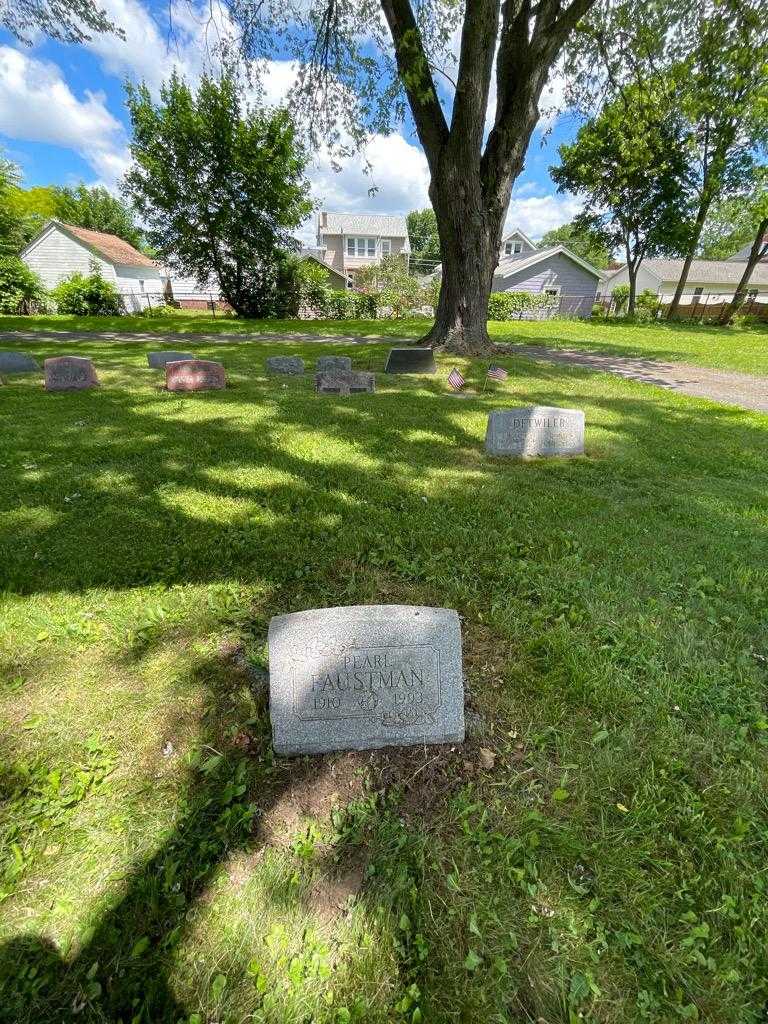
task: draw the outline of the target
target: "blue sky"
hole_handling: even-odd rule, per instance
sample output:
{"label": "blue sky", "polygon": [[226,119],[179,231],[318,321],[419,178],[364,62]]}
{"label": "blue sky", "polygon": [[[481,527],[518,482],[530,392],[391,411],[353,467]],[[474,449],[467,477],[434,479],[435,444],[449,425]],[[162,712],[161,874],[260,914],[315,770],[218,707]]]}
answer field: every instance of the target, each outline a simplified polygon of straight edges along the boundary
{"label": "blue sky", "polygon": [[[126,42],[114,36],[98,36],[82,46],[65,45],[40,37],[29,48],[0,30],[0,143],[8,156],[20,165],[26,185],[97,183],[115,189],[128,164],[129,123],[124,106],[124,80],[146,81],[155,92],[174,64],[193,82],[205,63],[205,34],[210,32],[205,6],[196,11],[190,4],[175,8],[176,33],[169,46],[167,6],[151,7],[141,0],[107,0],[105,6],[112,19],[125,29]],[[309,172],[315,199],[326,209],[400,213],[427,205],[428,176],[425,158],[411,129],[407,126],[390,136],[374,136],[365,153],[373,173],[365,175],[362,158],[347,159],[340,173],[335,172],[327,155],[319,154]],[[573,197],[557,195],[548,173],[560,143],[574,136],[577,121],[567,113],[553,120],[545,118],[531,140],[524,171],[516,183],[507,223],[535,237],[571,218],[580,206]],[[285,94],[293,74],[289,62],[275,60],[266,79],[269,100],[277,102]],[[560,101],[563,83],[554,75],[543,103],[543,110]],[[301,232],[306,241],[312,237],[311,223]],[[373,198],[367,193],[373,184],[378,190]]]}

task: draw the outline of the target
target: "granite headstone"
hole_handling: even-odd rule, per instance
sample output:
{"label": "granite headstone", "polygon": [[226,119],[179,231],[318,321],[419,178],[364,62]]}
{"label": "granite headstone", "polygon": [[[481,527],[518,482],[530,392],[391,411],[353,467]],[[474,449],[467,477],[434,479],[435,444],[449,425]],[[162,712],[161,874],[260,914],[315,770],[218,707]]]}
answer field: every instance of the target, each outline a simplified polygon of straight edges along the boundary
{"label": "granite headstone", "polygon": [[266,358],[266,368],[268,373],[287,375],[302,375],[305,371],[305,366],[304,361],[301,357],[291,356],[275,356]]}
{"label": "granite headstone", "polygon": [[92,361],[88,358],[71,356],[51,357],[44,361],[45,385],[46,390],[52,391],[88,389],[99,385]]}
{"label": "granite headstone", "polygon": [[275,751],[279,754],[294,755],[348,749],[364,749],[395,745],[459,742],[464,740],[464,707],[460,623],[456,610],[398,605],[340,607],[305,611],[273,617],[269,627],[270,711]]}
{"label": "granite headstone", "polygon": [[224,389],[226,385],[225,371],[223,365],[217,362],[204,360],[193,359],[170,362],[166,364],[166,387],[168,391],[176,392],[180,391],[185,392],[218,389]]}
{"label": "granite headstone", "polygon": [[189,361],[195,359],[195,354],[169,351],[164,351],[160,352],[150,352],[146,355],[149,367],[155,369],[165,369],[167,363],[175,361]]}
{"label": "granite headstone", "polygon": [[434,374],[437,369],[432,349],[418,346],[403,348],[394,348],[390,350],[385,367],[385,372],[395,374]]}
{"label": "granite headstone", "polygon": [[317,373],[315,377],[315,388],[318,393],[347,395],[365,392],[371,393],[375,392],[375,375],[367,371],[331,371]]}
{"label": "granite headstone", "polygon": [[493,455],[526,458],[541,456],[571,456],[584,454],[584,438],[585,416],[583,411],[553,407],[533,406],[492,411],[489,417],[485,441],[486,450]]}
{"label": "granite headstone", "polygon": [[316,369],[318,373],[330,371],[352,371],[352,361],[351,357],[343,356],[320,356],[316,362]]}
{"label": "granite headstone", "polygon": [[0,374],[9,374],[25,373],[39,371],[39,364],[29,355],[25,353],[9,351],[2,351],[0,354]]}

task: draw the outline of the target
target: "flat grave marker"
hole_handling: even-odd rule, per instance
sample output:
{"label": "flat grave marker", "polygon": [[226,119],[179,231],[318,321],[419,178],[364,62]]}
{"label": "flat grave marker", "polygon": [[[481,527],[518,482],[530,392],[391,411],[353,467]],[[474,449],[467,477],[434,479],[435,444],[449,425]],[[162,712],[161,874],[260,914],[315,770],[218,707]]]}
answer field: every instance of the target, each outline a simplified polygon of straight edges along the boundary
{"label": "flat grave marker", "polygon": [[303,375],[305,371],[305,366],[304,361],[301,357],[293,356],[275,356],[266,358],[266,369],[268,373],[286,375]]}
{"label": "flat grave marker", "polygon": [[187,392],[222,389],[226,388],[226,379],[224,367],[221,363],[205,360],[194,359],[169,362],[166,366],[166,387],[169,392]]}
{"label": "flat grave marker", "polygon": [[316,362],[316,369],[317,373],[336,371],[347,372],[352,371],[352,361],[351,357],[343,356],[320,356]]}
{"label": "flat grave marker", "polygon": [[29,355],[24,353],[9,351],[0,351],[0,374],[6,374],[6,375],[32,372],[41,370],[36,360]]}
{"label": "flat grave marker", "polygon": [[584,454],[585,413],[580,410],[551,407],[532,406],[520,408],[493,410],[489,417],[485,441],[486,451],[492,455],[531,458],[541,456],[573,456]]}
{"label": "flat grave marker", "polygon": [[165,369],[168,362],[179,361],[189,361],[195,359],[195,354],[167,351],[161,352],[149,352],[147,355],[148,366],[153,369]]}
{"label": "flat grave marker", "polygon": [[355,393],[375,393],[375,375],[368,371],[331,371],[317,373],[315,377],[315,388],[318,393],[348,395]]}
{"label": "flat grave marker", "polygon": [[437,372],[433,349],[424,347],[415,346],[403,348],[394,348],[389,351],[385,368],[385,373],[398,374],[433,374]]}
{"label": "flat grave marker", "polygon": [[463,742],[465,733],[460,621],[456,610],[402,605],[372,605],[310,610],[273,617],[269,627],[270,710],[274,749],[280,755],[299,755],[337,750],[378,748],[383,746]]}
{"label": "flat grave marker", "polygon": [[96,387],[99,383],[92,361],[88,358],[72,356],[51,357],[44,361],[45,389],[49,391],[80,390]]}

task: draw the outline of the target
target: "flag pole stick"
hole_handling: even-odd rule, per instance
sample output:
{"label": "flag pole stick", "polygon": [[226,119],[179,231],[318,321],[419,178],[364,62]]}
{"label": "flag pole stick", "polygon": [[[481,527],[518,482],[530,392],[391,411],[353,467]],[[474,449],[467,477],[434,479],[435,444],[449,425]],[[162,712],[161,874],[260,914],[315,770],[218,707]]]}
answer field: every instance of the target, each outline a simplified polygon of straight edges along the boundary
{"label": "flag pole stick", "polygon": [[484,385],[481,393],[485,393],[486,387],[487,387],[488,375],[488,371],[489,371],[492,364],[492,362],[488,364],[488,365],[485,376]]}

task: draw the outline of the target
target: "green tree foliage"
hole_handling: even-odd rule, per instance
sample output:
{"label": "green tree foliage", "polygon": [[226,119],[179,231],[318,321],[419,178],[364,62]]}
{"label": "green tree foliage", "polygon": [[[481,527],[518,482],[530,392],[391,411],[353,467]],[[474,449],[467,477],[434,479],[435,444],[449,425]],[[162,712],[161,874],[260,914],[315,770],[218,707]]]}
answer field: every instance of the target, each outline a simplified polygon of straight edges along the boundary
{"label": "green tree foliage", "polygon": [[355,282],[361,292],[376,295],[379,308],[385,307],[391,309],[393,317],[399,318],[425,301],[423,288],[419,281],[409,273],[404,257],[397,255],[382,258],[380,262],[357,272]]}
{"label": "green tree foliage", "polygon": [[599,230],[609,241],[611,248],[620,248],[626,260],[630,287],[628,314],[634,314],[637,272],[644,258],[674,251],[680,243],[685,211],[687,165],[681,142],[685,124],[675,110],[664,80],[639,87],[627,87],[619,97],[605,106],[599,115],[583,125],[574,142],[559,147],[560,165],[550,170],[559,190],[582,194],[586,200],[584,212],[577,220],[577,224]]}
{"label": "green tree foliage", "polygon": [[57,191],[55,187],[49,186],[39,186],[27,189],[20,187],[15,188],[8,197],[10,205],[19,217],[21,222],[22,246],[27,244],[43,227],[47,221],[58,215],[57,202]]}
{"label": "green tree foliage", "polygon": [[13,201],[14,194],[19,190],[20,174],[18,167],[10,161],[0,156],[0,255],[17,255],[24,243],[23,224],[23,219],[15,207]]}
{"label": "green tree foliage", "polygon": [[45,304],[46,290],[41,280],[17,255],[1,255],[0,260],[0,314],[26,314],[41,308]]}
{"label": "green tree foliage", "polygon": [[90,39],[91,35],[112,32],[120,38],[125,38],[123,31],[112,23],[104,10],[91,0],[6,0],[0,6],[0,24],[22,42],[31,44],[38,29],[50,37],[63,42],[81,43]]}
{"label": "green tree foliage", "polygon": [[78,315],[120,315],[123,311],[119,294],[114,285],[104,279],[97,265],[93,263],[89,275],[75,273],[51,290],[51,297],[56,305],[57,312]]}
{"label": "green tree foliage", "polygon": [[742,275],[731,302],[721,313],[720,321],[727,325],[739,311],[745,302],[750,281],[757,265],[768,258],[768,166],[761,166],[754,171],[751,192],[743,197],[744,215],[751,223],[751,244]]}
{"label": "green tree foliage", "polygon": [[204,281],[213,275],[229,305],[241,316],[262,317],[279,313],[286,279],[285,261],[298,247],[291,234],[312,211],[304,171],[307,159],[297,143],[293,123],[286,112],[243,107],[240,84],[228,74],[217,80],[204,76],[195,94],[177,73],[162,88],[159,103],[154,103],[146,86],[128,88],[128,104],[134,132],[131,150],[135,163],[126,176],[126,190],[147,225],[147,239],[167,265],[178,272]]}
{"label": "green tree foliage", "polygon": [[422,210],[410,211],[407,216],[407,226],[411,251],[411,263],[414,271],[418,273],[430,273],[441,260],[440,243],[437,224],[437,219],[433,209],[429,207]]}
{"label": "green tree foliage", "polygon": [[81,183],[75,187],[54,188],[55,218],[72,225],[116,235],[140,250],[146,244],[142,232],[136,225],[133,214],[126,204],[102,187],[96,186],[87,186]]}
{"label": "green tree foliage", "polygon": [[749,195],[740,195],[720,200],[712,205],[702,232],[699,251],[701,258],[709,260],[727,260],[753,240],[755,232],[754,214]]}
{"label": "green tree foliage", "polygon": [[604,269],[609,265],[611,258],[610,241],[599,228],[596,228],[574,221],[551,230],[542,237],[542,247],[563,245],[598,269]]}

